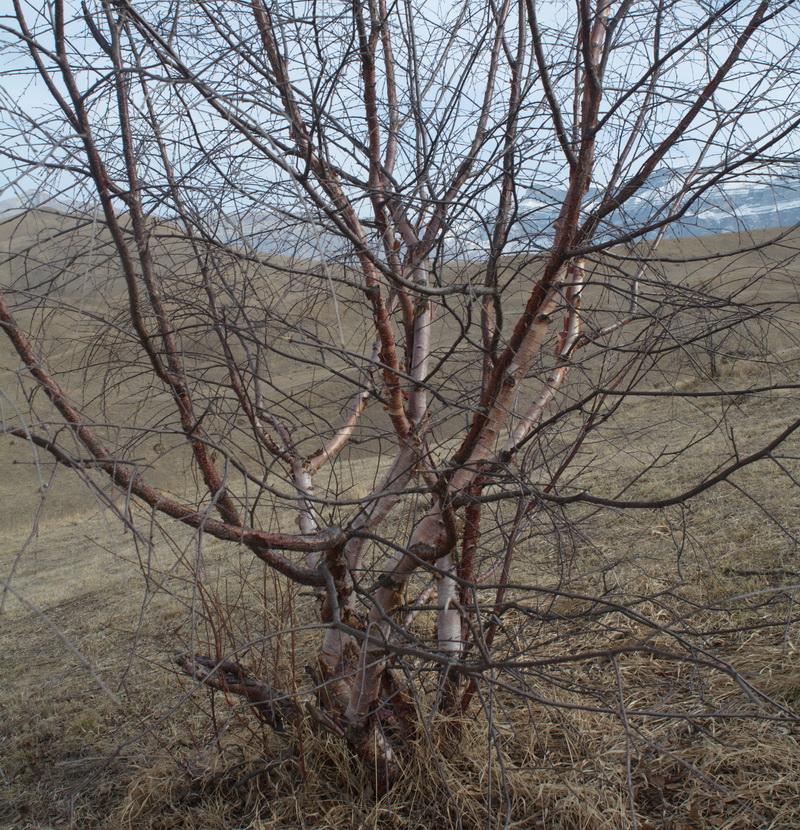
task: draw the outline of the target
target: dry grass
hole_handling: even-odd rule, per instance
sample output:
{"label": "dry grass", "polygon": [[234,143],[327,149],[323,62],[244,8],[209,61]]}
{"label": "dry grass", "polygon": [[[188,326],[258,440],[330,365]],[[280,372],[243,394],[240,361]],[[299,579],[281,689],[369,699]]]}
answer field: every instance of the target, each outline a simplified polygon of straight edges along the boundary
{"label": "dry grass", "polygon": [[[414,829],[519,827],[546,830],[612,830],[676,830],[800,827],[800,730],[791,716],[800,702],[800,633],[795,602],[800,579],[795,538],[800,524],[796,485],[768,461],[738,473],[733,484],[705,493],[686,508],[621,513],[576,506],[563,514],[537,515],[519,552],[518,589],[513,595],[539,616],[512,607],[504,616],[498,654],[542,661],[592,651],[607,653],[567,663],[542,664],[522,672],[501,667],[483,682],[466,718],[454,724],[437,712],[435,678],[419,677],[417,702],[423,717],[416,734],[403,749],[401,780],[383,796],[340,739],[306,722],[293,748],[221,694],[193,688],[172,669],[173,652],[198,644],[227,653],[249,642],[237,657],[257,671],[268,668],[281,687],[310,702],[314,685],[303,666],[312,661],[315,636],[308,596],[269,577],[249,555],[174,527],[161,536],[144,521],[137,537],[102,509],[106,494],[73,485],[69,472],[35,464],[30,447],[17,442],[0,456],[0,572],[30,604],[9,597],[0,625],[0,828],[27,830],[61,827],[207,830],[315,828]],[[653,425],[652,409],[637,404],[595,444],[588,441],[574,465],[594,459],[572,484],[608,495],[645,460],[659,461],[625,496],[659,498],[691,484],[708,468],[707,460],[734,441],[743,455],[796,416],[796,398],[774,394],[738,400],[664,400],[655,438],[631,440]],[[729,349],[713,381],[692,381],[695,392],[717,383],[751,385],[766,368]],[[607,651],[644,642],[701,658],[712,653],[762,694],[750,696],[723,670],[654,653]],[[378,458],[355,457],[336,487],[349,498],[363,497],[380,472]],[[704,433],[723,415],[727,428],[697,442],[694,452],[676,460],[659,455],[672,438]],[[796,379],[796,354],[788,337],[770,372]],[[586,615],[593,605],[578,595],[600,596],[637,612]],[[794,439],[781,449],[781,463],[796,474],[799,443]],[[65,642],[76,648],[119,701],[110,699]],[[755,254],[740,258],[728,278],[752,274]],[[419,615],[414,632],[430,635],[430,615]],[[761,293],[779,297],[786,283],[777,281]],[[154,472],[169,483],[169,460]],[[689,253],[698,256],[705,242],[695,240]],[[706,278],[705,266],[697,265],[693,279]],[[678,634],[691,640],[691,648],[678,647]]]}
{"label": "dry grass", "polygon": [[[631,827],[630,792],[641,828],[790,828],[800,825],[800,752],[797,723],[771,720],[775,707],[750,701],[727,676],[643,654],[620,655],[617,664],[597,658],[544,673],[526,701],[508,691],[509,675],[497,674],[498,685],[485,684],[458,736],[438,715],[424,725],[403,756],[403,779],[382,798],[336,737],[306,728],[298,754],[217,693],[214,699],[170,676],[170,654],[187,634],[187,597],[195,539],[187,536],[150,564],[151,590],[143,616],[141,566],[130,536],[115,537],[99,516],[73,525],[45,522],[18,567],[14,585],[43,610],[123,699],[113,705],[36,614],[12,601],[3,622],[2,769],[0,826],[11,828],[88,828],[341,828],[536,827],[569,830]],[[691,614],[692,629],[711,631],[704,643],[778,704],[794,710],[800,697],[800,633],[793,617],[794,581],[776,571],[792,569],[792,548],[747,498],[713,493],[700,500],[684,523],[691,540],[678,563],[664,513],[598,518],[598,536],[606,551],[590,548],[576,556],[618,557],[604,575],[630,594],[652,595],[663,585],[683,584],[679,596],[637,608],[649,620],[688,606],[687,601],[719,603]],[[607,618],[569,635],[552,625],[550,646],[530,620],[511,614],[506,622],[509,644],[539,638],[538,658],[635,641],[650,632],[624,617]],[[266,590],[248,561],[213,545],[205,551],[204,574],[219,603],[252,608]],[[777,519],[797,527],[796,508],[784,479],[762,480]],[[629,715],[627,731],[619,714],[578,708],[613,700],[620,681],[627,709],[663,712],[661,717]],[[556,552],[531,561],[540,583],[562,571]],[[266,620],[265,629],[304,622],[307,600],[295,597],[290,619]],[[762,423],[778,415],[779,405],[768,399],[748,415]],[[771,590],[767,603],[723,597]],[[285,681],[307,696],[309,683],[287,671]],[[551,607],[565,615],[581,604],[566,599]],[[312,634],[301,633],[291,645],[302,653]],[[435,690],[429,688],[419,706],[430,712]],[[759,629],[752,624],[783,619],[787,624]],[[535,698],[548,698],[572,709],[545,705]],[[762,574],[740,575],[725,568],[745,568]],[[246,585],[244,593],[227,594],[232,585]]]}

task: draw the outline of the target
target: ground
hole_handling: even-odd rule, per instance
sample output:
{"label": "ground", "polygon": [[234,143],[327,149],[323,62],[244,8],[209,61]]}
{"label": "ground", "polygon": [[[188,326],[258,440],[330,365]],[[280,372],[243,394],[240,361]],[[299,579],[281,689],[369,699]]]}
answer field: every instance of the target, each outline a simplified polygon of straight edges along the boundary
{"label": "ground", "polygon": [[[633,806],[640,830],[791,828],[800,825],[800,729],[794,715],[800,698],[800,630],[795,602],[800,580],[796,541],[800,520],[796,484],[800,444],[794,437],[775,454],[685,506],[622,513],[578,506],[570,513],[570,535],[540,534],[522,554],[515,581],[536,584],[544,610],[537,620],[511,608],[503,619],[503,648],[534,641],[542,659],[596,647],[599,653],[652,638],[653,649],[675,645],[663,631],[654,635],[647,621],[660,620],[691,637],[697,662],[677,665],[654,652],[625,652],[544,670],[525,698],[494,689],[491,731],[480,698],[459,726],[433,713],[408,743],[401,780],[382,796],[340,739],[308,718],[294,744],[260,724],[235,701],[194,686],[175,669],[173,655],[198,640],[259,644],[244,652],[251,666],[268,664],[284,688],[313,703],[310,675],[315,632],[310,597],[274,579],[245,551],[166,524],[162,534],[138,511],[134,530],[120,521],[127,504],[103,488],[92,493],[64,469],[54,469],[25,443],[5,436],[0,462],[0,576],[10,584],[0,621],[0,828],[58,828],[398,828],[628,828]],[[686,489],[705,473],[708,458],[734,441],[742,458],[797,417],[796,392],[788,389],[746,397],[662,399],[657,434],[634,442],[654,421],[647,399],[631,404],[620,427],[620,441],[586,445],[584,457],[594,459],[575,482],[595,493],[614,494],[616,482],[645,458],[662,459],[628,494],[655,499]],[[730,342],[718,347],[714,369],[687,380],[683,392],[795,383],[800,365],[792,337],[784,333],[768,362]],[[602,582],[606,597],[624,599],[642,618],[620,613],[593,619],[583,598]],[[675,460],[660,455],[675,435],[703,435],[722,418],[728,428],[697,443],[697,452]],[[375,476],[375,464],[356,457],[346,487],[359,494]],[[748,695],[731,675],[702,666],[701,657],[714,652],[763,696]],[[761,254],[751,254],[726,272],[729,280],[752,272]],[[766,303],[781,297],[789,279],[785,273],[761,293]],[[620,685],[620,712],[592,711],[592,700],[612,699]],[[436,689],[422,683],[420,707],[430,713]],[[650,390],[675,389],[668,378],[654,377]],[[705,265],[697,265],[694,279],[706,279]],[[712,243],[692,242],[691,254]],[[169,470],[155,470],[168,484]]]}

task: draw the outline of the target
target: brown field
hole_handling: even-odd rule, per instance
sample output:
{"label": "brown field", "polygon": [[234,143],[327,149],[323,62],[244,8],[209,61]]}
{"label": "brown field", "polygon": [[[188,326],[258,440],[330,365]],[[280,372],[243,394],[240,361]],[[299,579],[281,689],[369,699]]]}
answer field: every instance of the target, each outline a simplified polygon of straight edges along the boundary
{"label": "brown field", "polygon": [[[587,702],[570,687],[569,671],[587,674],[580,681],[624,683],[641,707],[698,713],[711,700],[728,718],[653,717],[634,724],[635,743],[608,713],[551,707],[498,694],[492,742],[479,706],[460,736],[434,717],[404,758],[404,778],[381,798],[339,741],[309,728],[301,756],[289,755],[284,742],[222,697],[192,688],[172,667],[172,655],[203,629],[211,605],[237,642],[260,639],[285,688],[309,696],[304,664],[310,659],[314,628],[307,597],[267,576],[247,554],[183,528],[149,526],[146,516],[132,529],[118,520],[125,501],[100,486],[93,489],[22,441],[3,435],[0,457],[0,576],[10,584],[0,622],[0,828],[190,828],[214,830],[293,828],[534,828],[568,830],[632,827],[627,793],[634,793],[640,830],[788,829],[800,826],[800,722],[774,718],[775,708],[747,697],[730,677],[640,656],[565,669],[562,704]],[[797,623],[799,490],[767,460],[737,473],[733,483],[705,492],[686,508],[621,512],[575,509],[573,536],[542,533],[525,557],[523,578],[585,591],[601,579],[614,590],[648,597],[640,611],[656,618],[680,608],[696,631],[708,630],[707,645],[787,712],[796,712],[800,701],[800,629]],[[798,382],[800,355],[796,339],[800,233],[766,249],[715,261],[703,257],[738,249],[744,240],[735,234],[664,243],[662,267],[677,286],[741,286],[740,302],[769,309],[745,334],[720,334],[713,373],[682,374],[684,392]],[[736,398],[665,398],[653,432],[653,407],[646,399],[629,403],[616,441],[590,442],[581,451],[575,485],[613,496],[616,481],[647,459],[656,459],[675,436],[706,435],[692,453],[657,464],[628,494],[656,499],[692,485],[706,469],[705,459],[732,440],[743,457],[798,417],[797,389]],[[91,279],[78,279],[84,229],[38,246],[21,273],[19,260],[3,266],[2,282],[24,278],[34,287],[55,261],[68,263],[67,278],[22,311],[52,338],[60,371],[119,418],[157,419],[163,399],[158,392],[129,397],[113,381],[108,354],[124,359],[126,343],[96,345],[83,318],[110,312],[120,287],[109,262],[91,262]],[[156,433],[136,446],[156,482],[179,489],[185,472]],[[18,423],[27,411],[16,383],[10,345],[0,345],[0,406],[4,421]],[[340,491],[362,495],[380,462],[372,452],[355,452]],[[629,618],[620,618],[613,631],[587,626],[579,635],[584,646],[634,641],[643,634]],[[6,223],[1,248],[21,249],[55,221],[34,215],[23,223]],[[288,361],[273,368],[281,392],[300,400],[311,394],[314,368],[288,371]],[[648,389],[671,389],[675,365],[708,360],[705,352],[686,349],[650,379]],[[782,467],[800,475],[800,438],[792,438],[779,450]],[[561,598],[552,607],[565,618],[581,600]],[[333,326],[329,303],[319,302],[316,324]],[[522,617],[509,624],[509,637],[531,635]],[[674,584],[682,590],[662,606],[653,597]],[[286,314],[296,314],[298,299],[283,285]],[[360,332],[347,330],[352,348],[362,348]],[[333,411],[340,397],[333,386],[325,392]],[[556,636],[542,654],[565,647]],[[88,348],[98,350],[81,375]],[[709,434],[721,417],[728,429]]]}

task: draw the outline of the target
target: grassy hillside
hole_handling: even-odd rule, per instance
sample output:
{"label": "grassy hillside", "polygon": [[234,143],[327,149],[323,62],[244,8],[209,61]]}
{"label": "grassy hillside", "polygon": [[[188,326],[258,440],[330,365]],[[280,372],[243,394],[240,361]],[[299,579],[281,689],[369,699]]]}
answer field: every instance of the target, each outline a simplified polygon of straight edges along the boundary
{"label": "grassy hillside", "polygon": [[[166,828],[418,828],[510,826],[553,828],[628,828],[633,797],[642,828],[791,828],[800,825],[800,726],[790,718],[800,699],[800,630],[796,622],[799,439],[686,506],[623,512],[578,505],[540,518],[527,539],[515,581],[540,587],[541,618],[510,610],[503,620],[507,646],[541,639],[541,656],[636,643],[652,632],[629,614],[592,618],[588,595],[631,604],[644,618],[667,620],[754,682],[767,698],[749,699],[730,676],[706,671],[701,660],[677,668],[656,654],[569,664],[545,676],[525,701],[498,693],[491,735],[478,700],[461,735],[437,718],[424,725],[404,760],[405,778],[380,798],[337,738],[308,722],[301,755],[289,755],[286,742],[222,695],[194,689],[172,667],[173,654],[223,620],[223,640],[256,643],[248,655],[277,672],[282,685],[311,700],[311,598],[267,575],[249,554],[181,528],[140,521],[131,529],[113,515],[126,503],[101,485],[91,488],[20,440],[3,437],[0,458],[0,577],[13,576],[0,623],[0,828]],[[682,390],[698,397],[637,398],[575,457],[572,487],[610,496],[648,461],[653,466],[624,495],[657,499],[692,486],[707,472],[707,459],[734,447],[743,457],[797,417],[797,390],[702,398],[705,392],[797,383],[800,353],[795,339],[800,233],[790,232],[775,245],[722,258],[747,240],[733,234],[664,243],[643,282],[643,294],[672,285],[663,318],[682,304],[702,287],[736,295],[739,312],[753,311],[750,323],[673,351],[638,388],[644,391]],[[62,215],[34,213],[3,225],[2,250],[27,251],[2,265],[2,283],[13,287],[22,319],[38,330],[62,379],[93,412],[137,424],[136,436],[122,443],[152,479],[170,491],[185,487],[186,463],[154,425],[168,424],[165,395],[136,373],[142,365],[122,327],[114,328],[122,288],[102,231],[88,223],[77,230]],[[232,280],[245,288],[258,278],[256,304],[330,336],[341,323],[347,345],[365,350],[353,293],[339,284],[339,317],[325,291],[305,292],[276,261],[271,269],[242,262]],[[312,364],[298,369],[292,360],[311,348],[277,329],[287,344],[270,369],[274,393],[307,404],[309,442],[340,407],[348,387],[331,380],[321,389]],[[209,328],[190,292],[174,293],[182,303],[196,374],[212,387],[220,367],[204,353]],[[22,423],[29,412],[8,346],[2,345],[3,420]],[[380,462],[369,445],[354,450],[338,492],[362,494]],[[179,285],[188,265],[183,243],[164,239],[165,264]],[[593,689],[616,689],[627,689],[619,715],[593,710]],[[476,368],[454,351],[453,378],[441,378],[448,395],[466,387]],[[446,345],[455,331],[456,308],[441,314],[436,336]],[[632,267],[622,251],[594,264],[598,272]],[[504,267],[532,281],[539,263],[511,260]],[[689,437],[696,451],[674,458],[667,449]],[[657,718],[627,718],[625,707],[665,713]],[[588,362],[577,384],[589,385],[599,368]],[[418,622],[421,637],[432,621],[423,613]],[[446,444],[450,427],[442,424],[437,435]],[[755,246],[772,231],[750,235]],[[465,274],[477,265],[453,265]]]}

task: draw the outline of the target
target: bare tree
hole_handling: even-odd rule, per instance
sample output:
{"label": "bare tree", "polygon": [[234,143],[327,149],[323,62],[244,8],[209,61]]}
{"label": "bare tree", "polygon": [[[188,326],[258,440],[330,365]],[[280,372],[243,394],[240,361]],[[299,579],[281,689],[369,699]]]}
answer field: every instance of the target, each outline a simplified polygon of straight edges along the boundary
{"label": "bare tree", "polygon": [[[731,384],[709,372],[709,354],[721,359],[749,341],[762,369],[777,366],[775,331],[787,342],[794,296],[766,303],[759,293],[767,270],[737,271],[737,264],[777,238],[742,236],[724,256],[670,243],[730,186],[790,173],[800,112],[797,10],[793,2],[635,3],[623,0],[550,5],[531,0],[446,4],[354,0],[350,3],[97,0],[86,4],[15,2],[2,21],[7,51],[50,103],[5,100],[5,163],[20,185],[53,199],[47,239],[33,238],[42,210],[16,215],[0,304],[0,323],[21,361],[20,384],[30,408],[25,424],[6,421],[4,431],[36,445],[100,489],[109,481],[125,498],[119,513],[163,517],[247,549],[282,580],[314,590],[319,638],[313,675],[315,719],[338,734],[389,783],[397,775],[397,751],[423,712],[441,711],[456,719],[504,694],[520,702],[554,703],[570,668],[603,659],[618,672],[605,687],[586,681],[581,706],[618,714],[631,736],[648,707],[627,706],[617,666],[633,653],[735,676],[734,668],[704,645],[706,633],[668,589],[626,593],[611,578],[630,551],[580,558],[592,524],[623,510],[656,510],[684,504],[761,459],[780,466],[776,451],[800,426],[800,419],[740,449],[724,410],[731,399],[791,386],[763,371]],[[212,654],[184,653],[178,663],[191,678],[249,700],[255,713],[277,728],[290,729],[302,712],[276,680],[243,668],[259,645],[215,640]],[[92,347],[82,376],[67,370],[50,309],[81,317]],[[707,436],[673,430],[680,402],[693,405],[704,396],[722,403]],[[664,435],[660,451],[637,454],[630,413],[650,404],[649,425]],[[685,460],[692,460],[692,486],[654,493],[652,486]],[[67,233],[83,241],[55,266],[45,252]],[[160,484],[154,464],[164,451],[184,481]],[[550,575],[541,563],[545,548],[572,552]],[[84,305],[70,308],[65,287],[85,278]],[[618,473],[614,491],[594,489],[597,468]],[[640,634],[619,643],[620,619]],[[102,377],[102,394],[87,393],[89,378]],[[795,717],[776,703],[774,718]],[[760,693],[737,675],[747,696]]]}

